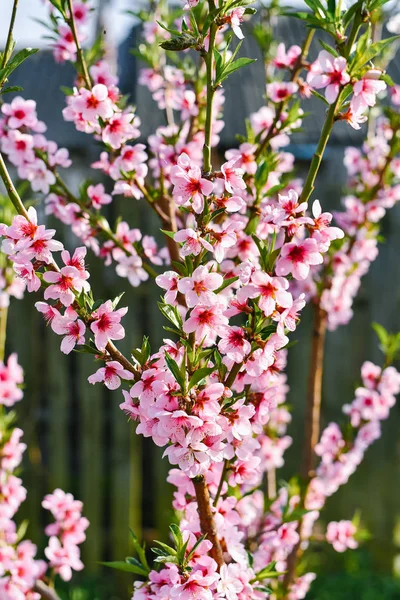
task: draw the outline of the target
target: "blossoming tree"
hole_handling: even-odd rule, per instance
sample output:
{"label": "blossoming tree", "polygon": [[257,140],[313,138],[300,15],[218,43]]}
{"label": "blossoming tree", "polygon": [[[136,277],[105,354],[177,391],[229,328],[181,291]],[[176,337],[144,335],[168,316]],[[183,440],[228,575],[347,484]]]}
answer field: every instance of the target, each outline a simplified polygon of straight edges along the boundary
{"label": "blossoming tree", "polygon": [[[171,465],[168,480],[175,488],[173,504],[179,525],[171,524],[171,541],[156,543],[152,558],[134,537],[136,556],[108,565],[135,574],[133,600],[176,598],[183,600],[274,598],[297,600],[305,597],[316,574],[306,571],[304,558],[314,541],[313,530],[326,501],[354,473],[368,447],[380,436],[380,421],[386,419],[400,389],[400,375],[392,365],[398,351],[399,337],[378,329],[385,356],[383,367],[365,361],[355,396],[343,408],[344,424],[331,423],[320,435],[321,388],[325,331],[349,322],[360,281],[377,255],[379,220],[400,198],[398,89],[385,71],[396,37],[377,40],[376,29],[386,0],[359,0],[346,9],[340,1],[306,0],[310,11],[291,14],[307,24],[308,32],[301,46],[272,45],[268,23],[259,22],[254,29],[264,54],[267,81],[265,105],[248,119],[246,136],[220,160],[215,151],[223,125],[224,81],[254,61],[241,56],[242,23],[256,12],[250,0],[190,0],[176,13],[161,2],[136,15],[142,20],[144,41],[137,51],[147,64],[139,76],[167,120],[144,144],[135,141],[140,135],[140,121],[119,90],[101,35],[91,48],[83,49],[92,7],[89,1],[50,0],[48,25],[56,62],[70,61],[76,69],[75,88],[66,91],[65,120],[103,145],[92,180],[82,183],[78,191],[69,189],[61,173],[72,166],[68,151],[46,137],[46,124],[38,120],[35,101],[17,96],[1,105],[0,174],[16,214],[4,209],[2,264],[0,403],[7,408],[22,399],[22,372],[14,355],[3,361],[8,298],[41,290],[44,298],[35,304],[55,334],[61,336],[61,352],[77,350],[92,354],[98,364],[88,382],[123,392],[122,410],[137,423],[136,433],[153,439]],[[48,527],[47,564],[35,558],[36,549],[16,527],[13,518],[26,493],[15,473],[24,449],[13,413],[3,409],[0,425],[0,589],[3,598],[56,599],[55,575],[67,580],[82,567],[78,550],[88,523],[81,515],[82,504],[58,489],[43,500],[56,522]],[[164,296],[159,305],[170,337],[155,351],[147,338],[126,357],[114,345],[125,336],[123,318],[129,308],[119,308],[120,299],[96,300],[90,285],[90,251],[136,287],[151,277]],[[286,433],[291,417],[286,404],[286,348],[307,302],[312,302],[315,314],[304,458],[300,474],[277,487],[275,474],[292,439]],[[332,216],[313,195],[319,169],[333,127],[338,120],[360,130],[377,102],[377,96],[389,87],[391,100],[369,124],[368,137],[362,149],[348,149],[345,157],[350,191],[333,227]],[[283,150],[305,117],[301,104],[313,95],[326,105],[326,118],[305,181],[293,178],[293,156]],[[126,221],[109,222],[102,211],[118,195],[143,204],[159,216],[165,247]],[[47,212],[72,229],[80,243],[71,253],[63,248],[54,230],[39,222],[35,208],[25,206],[10,176],[6,161],[44,202]],[[9,33],[1,59],[0,84],[1,94],[17,90],[6,86],[9,76],[34,50],[14,52],[13,29],[18,2],[14,1]],[[324,540],[340,552],[357,546],[363,534],[353,521],[329,522]],[[313,62],[307,59],[313,35],[325,32],[322,48]],[[107,186],[96,180],[96,169],[109,179]]]}

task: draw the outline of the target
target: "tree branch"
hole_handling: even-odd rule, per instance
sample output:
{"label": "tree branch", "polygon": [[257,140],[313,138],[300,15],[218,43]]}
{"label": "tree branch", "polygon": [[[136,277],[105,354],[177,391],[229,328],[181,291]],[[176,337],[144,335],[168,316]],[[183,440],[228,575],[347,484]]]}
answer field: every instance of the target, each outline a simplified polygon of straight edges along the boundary
{"label": "tree branch", "polygon": [[219,570],[224,564],[224,560],[222,551],[217,534],[208,487],[204,475],[199,476],[194,478],[193,481],[195,489],[199,515],[201,531],[213,545],[213,546],[210,552],[211,557],[217,562]]}
{"label": "tree branch", "polygon": [[40,594],[42,599],[45,600],[61,600],[61,599],[53,588],[51,588],[44,583],[43,581],[39,580],[35,583],[33,590]]}
{"label": "tree branch", "polygon": [[310,359],[308,383],[308,403],[306,409],[305,424],[304,453],[302,469],[302,474],[305,480],[309,480],[314,464],[314,449],[319,440],[320,430],[320,418],[322,394],[322,384],[324,357],[324,348],[326,335],[327,321],[327,315],[318,302],[314,307],[314,321],[312,335],[311,357]]}

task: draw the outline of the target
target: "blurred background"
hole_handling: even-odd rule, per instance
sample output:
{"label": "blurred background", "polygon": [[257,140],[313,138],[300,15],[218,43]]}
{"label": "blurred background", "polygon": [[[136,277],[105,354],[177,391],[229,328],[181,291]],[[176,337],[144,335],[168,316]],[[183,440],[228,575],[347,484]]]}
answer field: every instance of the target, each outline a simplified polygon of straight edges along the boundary
{"label": "blurred background", "polygon": [[[122,559],[131,552],[128,526],[148,541],[165,538],[172,517],[171,502],[172,491],[165,481],[168,465],[152,442],[135,436],[134,428],[120,410],[121,394],[88,384],[87,378],[95,369],[91,356],[72,353],[68,358],[59,351],[60,339],[49,330],[33,306],[37,299],[30,294],[24,300],[11,302],[7,343],[8,352],[16,351],[25,372],[25,395],[17,410],[28,448],[23,478],[29,494],[20,516],[29,519],[29,537],[42,545],[45,516],[40,507],[42,496],[58,486],[71,492],[85,503],[84,513],[92,523],[82,550],[86,573],[77,579],[86,590],[65,591],[66,596],[74,600],[107,600],[127,598],[131,583],[130,575],[105,570],[98,562]],[[392,409],[390,420],[383,424],[383,437],[373,445],[351,482],[328,501],[323,520],[351,519],[358,508],[363,523],[373,535],[361,550],[341,555],[324,550],[314,560],[320,561],[324,574],[313,586],[310,599],[400,599],[400,466],[400,404]],[[371,322],[379,322],[390,331],[400,330],[400,205],[385,216],[380,254],[365,279],[354,307],[355,316],[348,326],[328,334],[323,393],[323,424],[341,418],[341,405],[352,400],[363,360],[368,359],[381,364],[382,360]],[[17,70],[17,83],[25,88],[21,95],[37,100],[39,118],[47,122],[49,139],[69,148],[74,165],[64,175],[74,190],[88,176],[100,181],[98,172],[90,173],[89,164],[99,156],[99,148],[89,136],[75,131],[73,124],[62,121],[61,111],[65,102],[60,86],[72,86],[74,75],[71,65],[56,65],[41,36],[45,30],[35,19],[46,19],[47,12],[41,0],[22,1],[15,31],[18,46],[41,46],[41,50]],[[164,121],[148,93],[136,84],[140,65],[129,51],[140,41],[140,29],[125,11],[139,6],[131,0],[102,1],[92,35],[102,27],[120,76],[122,92],[129,94],[141,118],[143,141]],[[90,253],[88,259],[95,298],[107,299],[125,291],[122,305],[130,306],[124,322],[128,337],[119,345],[124,353],[140,344],[144,334],[149,335],[153,351],[157,349],[164,336],[162,319],[156,307],[159,291],[150,280],[136,290]],[[264,69],[258,48],[248,28],[241,55],[260,58],[258,62],[230,78],[226,87],[225,126],[221,136],[220,154],[237,144],[235,134],[244,132],[244,118],[263,105]],[[310,312],[306,310],[294,337],[300,342],[289,350],[288,376],[290,388],[288,399],[293,408],[293,423],[289,430],[295,441],[286,454],[286,465],[277,476],[286,480],[298,469],[301,448],[311,327]],[[346,177],[342,156],[347,145],[361,146],[366,133],[365,127],[358,132],[341,123],[336,125],[317,180],[316,194],[325,210],[338,209]],[[309,114],[288,150],[295,154],[297,176],[304,174],[314,151],[324,118],[324,105],[313,98],[304,107]],[[117,198],[108,208],[107,216],[112,223],[120,213],[131,224],[158,238],[159,224],[146,205],[133,199]],[[277,39],[290,46],[303,38],[302,27],[295,19],[279,18],[275,25]],[[0,46],[4,44],[11,1],[2,0],[0,11]],[[78,244],[71,232],[56,222],[59,237],[69,249]],[[396,83],[400,82],[400,57],[395,59],[389,72]],[[320,48],[316,43],[312,49],[312,58]],[[37,207],[44,220],[43,207]]]}

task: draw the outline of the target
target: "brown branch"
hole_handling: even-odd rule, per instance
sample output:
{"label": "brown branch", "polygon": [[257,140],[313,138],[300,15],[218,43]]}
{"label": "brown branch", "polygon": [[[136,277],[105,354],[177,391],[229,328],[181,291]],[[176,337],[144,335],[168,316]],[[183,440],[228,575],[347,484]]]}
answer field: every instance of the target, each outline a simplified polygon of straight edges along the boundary
{"label": "brown branch", "polygon": [[[305,498],[307,494],[308,485],[312,477],[312,472],[314,464],[314,449],[319,440],[320,430],[320,419],[322,392],[322,383],[324,352],[327,324],[327,313],[323,310],[318,302],[314,307],[314,318],[308,384],[308,403],[306,408],[305,425],[304,454],[301,472],[306,484],[302,494],[301,505],[304,505]],[[284,579],[284,587],[288,592],[295,575],[297,563],[301,553],[302,531],[303,520],[301,518],[298,526],[299,540],[294,547],[287,560],[287,570]]]}
{"label": "brown branch", "polygon": [[306,481],[310,478],[314,462],[314,447],[319,442],[320,428],[320,419],[322,392],[322,385],[324,354],[324,347],[326,335],[327,321],[327,315],[319,303],[314,305],[314,321],[312,335],[312,342],[308,381],[308,403],[306,408],[305,425],[304,455],[302,469],[302,475]]}
{"label": "brown branch", "polygon": [[213,546],[210,552],[211,557],[217,562],[219,570],[224,564],[224,560],[222,551],[218,537],[213,514],[212,509],[208,486],[203,475],[194,478],[193,481],[195,489],[199,515],[201,531],[213,545]]}
{"label": "brown branch", "polygon": [[54,589],[46,585],[43,581],[39,580],[35,583],[33,590],[41,595],[42,600],[61,600],[60,598]]}
{"label": "brown branch", "polygon": [[[160,215],[164,214],[166,218],[161,220],[163,220],[163,227],[168,226],[172,232],[176,233],[178,229],[177,227],[175,207],[172,200],[169,198],[164,196],[159,201],[158,205],[162,212]],[[169,236],[165,236],[168,249],[171,261],[181,262],[181,259],[179,249],[179,245]]]}

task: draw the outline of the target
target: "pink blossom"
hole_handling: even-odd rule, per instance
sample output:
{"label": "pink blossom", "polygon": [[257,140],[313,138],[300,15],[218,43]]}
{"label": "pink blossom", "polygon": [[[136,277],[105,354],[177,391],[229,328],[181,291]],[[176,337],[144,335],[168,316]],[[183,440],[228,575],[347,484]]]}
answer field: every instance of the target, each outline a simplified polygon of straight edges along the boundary
{"label": "pink blossom", "polygon": [[236,164],[240,159],[234,158],[224,163],[221,167],[221,172],[223,176],[225,183],[225,187],[228,192],[232,194],[246,188],[246,184],[243,180],[243,170],[237,167]]}
{"label": "pink blossom", "polygon": [[246,173],[254,175],[257,169],[257,164],[254,156],[256,149],[256,145],[245,142],[241,144],[238,149],[234,149],[228,150],[225,154],[228,161],[236,159],[235,163],[234,163],[236,167],[242,169]]}
{"label": "pink blossom", "polygon": [[[221,228],[216,225],[210,227],[210,234],[214,242],[212,249],[216,260],[219,264],[225,259],[225,255],[229,248],[233,248],[237,241],[236,227],[234,223],[224,222]],[[232,200],[237,197],[232,197],[231,200]]]}
{"label": "pink blossom", "polygon": [[121,319],[127,312],[128,308],[121,308],[114,311],[111,300],[109,300],[104,303],[92,313],[92,318],[94,319],[90,326],[91,329],[94,334],[96,347],[101,351],[105,351],[107,343],[111,340],[122,340],[125,336],[125,331],[120,323]]}
{"label": "pink blossom", "polygon": [[178,281],[178,290],[185,295],[187,307],[192,308],[198,304],[205,305],[211,305],[217,301],[217,297],[213,292],[222,285],[223,281],[222,275],[210,271],[204,266],[198,266],[193,272],[192,277],[184,277]]}
{"label": "pink blossom", "polygon": [[238,364],[244,360],[245,356],[249,354],[251,349],[251,344],[246,338],[246,333],[241,327],[235,326],[224,328],[220,335],[221,339],[218,344],[219,351]]}
{"label": "pink blossom", "polygon": [[367,108],[375,105],[376,101],[376,95],[387,88],[386,83],[382,80],[380,80],[382,73],[379,69],[370,69],[365,73],[361,79],[354,84],[353,89],[354,96],[351,102],[351,108],[355,113],[360,112],[364,112]]}
{"label": "pink blossom", "polygon": [[120,387],[121,382],[120,379],[131,380],[133,379],[133,374],[125,369],[116,361],[111,361],[106,363],[105,367],[99,369],[92,375],[88,379],[89,383],[94,384],[100,382],[104,382],[107,388],[111,390],[114,390]]}
{"label": "pink blossom", "polygon": [[349,549],[354,549],[358,547],[358,544],[354,538],[354,536],[357,530],[354,524],[350,521],[343,520],[338,522],[333,521],[328,524],[326,535],[327,540],[337,552],[343,552]]}
{"label": "pink blossom", "polygon": [[137,254],[133,254],[129,256],[123,255],[118,258],[118,265],[116,266],[116,270],[117,274],[121,277],[127,277],[130,284],[134,287],[139,286],[141,282],[148,280],[148,273],[144,269],[142,260]]}
{"label": "pink blossom", "polygon": [[135,117],[133,113],[129,112],[125,112],[121,113],[116,113],[108,120],[107,124],[102,133],[103,142],[110,145],[114,149],[119,149],[123,143],[137,136],[139,132],[133,123]]}
{"label": "pink blossom", "polygon": [[266,316],[271,316],[277,306],[286,309],[291,308],[293,301],[292,296],[288,291],[289,283],[285,278],[279,277],[272,277],[266,273],[257,270],[252,276],[250,285],[245,288],[245,296],[252,298],[259,297],[258,305]]}
{"label": "pink blossom", "polygon": [[166,303],[171,304],[175,303],[178,292],[178,274],[174,271],[167,271],[162,274],[157,276],[155,280],[158,286],[165,290],[166,290],[165,299]]}
{"label": "pink blossom", "polygon": [[3,137],[1,143],[3,152],[7,154],[11,163],[16,166],[20,166],[25,163],[34,162],[35,158],[34,150],[33,137],[30,135],[22,133],[18,130],[10,130],[7,135],[8,136]]}
{"label": "pink blossom", "polygon": [[103,184],[99,184],[95,185],[90,185],[87,190],[87,194],[91,201],[95,209],[100,209],[102,205],[105,205],[111,203],[112,199],[111,195],[105,193]]}
{"label": "pink blossom", "polygon": [[25,100],[21,97],[17,95],[10,104],[4,103],[1,108],[4,115],[6,115],[8,127],[12,129],[19,129],[25,126],[29,129],[35,129],[38,122],[36,111],[36,102],[32,100]]}
{"label": "pink blossom", "polygon": [[80,345],[85,343],[85,335],[86,327],[82,320],[78,319],[78,315],[75,311],[67,309],[65,316],[58,315],[53,318],[51,325],[52,329],[56,334],[65,336],[61,344],[61,351],[66,354],[69,354],[74,348],[76,344]]}
{"label": "pink blossom", "polygon": [[196,165],[191,164],[189,157],[184,153],[178,158],[178,163],[171,171],[171,180],[174,185],[172,193],[176,202],[180,205],[184,205],[190,200],[192,201],[193,209],[198,215],[204,210],[204,196],[209,196],[213,191],[213,183],[207,179],[201,177],[201,169]]}
{"label": "pink blossom", "polygon": [[294,278],[300,280],[305,279],[308,275],[311,265],[321,264],[323,261],[323,257],[318,251],[317,242],[313,239],[309,238],[299,243],[292,242],[283,245],[280,256],[276,265],[276,273],[280,276],[284,276],[291,272]]}
{"label": "pink blossom", "polygon": [[57,537],[52,536],[49,541],[48,547],[45,549],[45,553],[50,565],[60,576],[64,581],[69,581],[72,576],[72,570],[78,571],[82,570],[84,566],[80,559],[80,553],[78,547],[74,545],[67,546],[63,546]]}
{"label": "pink blossom", "polygon": [[221,327],[228,324],[228,320],[222,313],[222,307],[218,304],[214,304],[211,306],[207,307],[199,305],[191,311],[190,316],[184,323],[183,330],[187,333],[195,332],[197,340],[200,340],[210,335],[210,333],[220,331]]}
{"label": "pink blossom", "polygon": [[90,122],[95,122],[99,117],[106,120],[113,116],[113,106],[108,94],[108,90],[106,86],[102,84],[95,84],[91,90],[81,88],[78,95],[73,97],[72,106],[77,112],[81,114],[84,119]]}
{"label": "pink blossom", "polygon": [[312,64],[307,77],[307,82],[313,87],[317,89],[326,88],[325,94],[327,101],[331,104],[335,102],[339,93],[340,87],[346,85],[350,80],[350,75],[346,72],[347,66],[347,60],[343,57],[335,57],[325,50],[321,50],[317,60]]}
{"label": "pink blossom", "polygon": [[63,249],[62,243],[56,240],[52,239],[55,234],[55,230],[53,229],[46,230],[44,226],[40,224],[37,228],[35,232],[30,238],[23,240],[19,240],[15,247],[15,249],[20,255],[28,260],[35,260],[49,264],[53,262],[52,252],[59,251]]}
{"label": "pink blossom", "polygon": [[184,243],[184,244],[180,251],[183,257],[192,254],[196,256],[201,252],[203,248],[212,252],[213,248],[210,243],[200,236],[200,234],[191,228],[179,230],[174,236],[174,240],[180,243]]}
{"label": "pink blossom", "polygon": [[286,51],[284,43],[280,43],[277,47],[276,54],[275,58],[273,62],[276,67],[281,69],[286,68],[292,68],[295,64],[297,60],[301,53],[301,48],[297,45],[293,45]]}
{"label": "pink blossom", "polygon": [[68,307],[73,303],[76,297],[82,290],[88,290],[88,284],[85,277],[75,267],[69,266],[64,266],[59,272],[55,271],[46,271],[43,275],[44,281],[51,284],[46,289],[44,293],[44,299],[59,299],[64,306]]}
{"label": "pink blossom", "polygon": [[29,261],[22,264],[14,263],[14,270],[17,276],[21,278],[26,284],[27,288],[29,292],[35,292],[39,290],[41,286],[41,282],[34,269],[33,265]]}
{"label": "pink blossom", "polygon": [[244,36],[241,30],[240,25],[243,21],[243,16],[245,12],[245,8],[239,7],[230,11],[225,18],[226,22],[230,24],[235,34],[239,39],[243,39]]}
{"label": "pink blossom", "polygon": [[286,100],[298,91],[298,84],[294,82],[286,82],[276,81],[271,83],[267,84],[267,94],[271,101],[277,103],[282,102]]}

